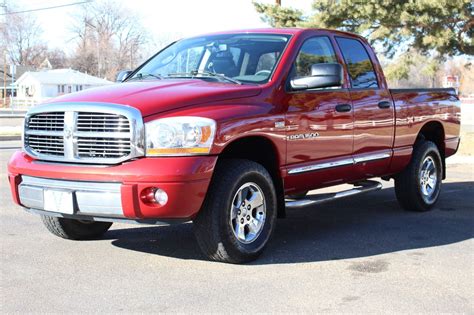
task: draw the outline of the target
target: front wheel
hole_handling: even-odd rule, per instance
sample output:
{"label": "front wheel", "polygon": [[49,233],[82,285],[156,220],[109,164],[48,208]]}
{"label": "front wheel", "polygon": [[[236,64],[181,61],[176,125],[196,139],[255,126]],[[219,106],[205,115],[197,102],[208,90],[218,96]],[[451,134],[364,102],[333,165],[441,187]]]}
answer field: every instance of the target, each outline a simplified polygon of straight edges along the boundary
{"label": "front wheel", "polygon": [[434,206],[438,199],[441,190],[442,170],[442,160],[437,146],[432,141],[425,141],[415,145],[411,162],[406,169],[395,177],[395,191],[399,204],[405,209],[411,211],[428,211]]}
{"label": "front wheel", "polygon": [[197,242],[204,253],[212,260],[231,263],[242,263],[256,259],[263,251],[272,233],[276,219],[277,200],[276,193],[271,176],[263,166],[252,161],[232,159],[221,161],[218,166],[203,206],[193,223]]}
{"label": "front wheel", "polygon": [[112,223],[106,222],[100,222],[86,221],[64,218],[57,217],[47,216],[42,215],[41,217],[44,225],[51,233],[57,236],[65,239],[78,240],[82,240],[99,238],[101,236],[109,229]]}

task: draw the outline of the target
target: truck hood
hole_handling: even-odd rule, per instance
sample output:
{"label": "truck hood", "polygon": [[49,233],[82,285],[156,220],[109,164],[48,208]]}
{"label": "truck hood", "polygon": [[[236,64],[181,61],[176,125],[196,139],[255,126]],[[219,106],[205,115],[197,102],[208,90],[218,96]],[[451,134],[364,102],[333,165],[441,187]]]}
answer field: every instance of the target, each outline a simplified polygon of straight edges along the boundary
{"label": "truck hood", "polygon": [[226,100],[253,96],[258,95],[261,91],[260,86],[248,85],[238,85],[229,83],[209,82],[197,79],[164,79],[162,80],[139,81],[120,83],[102,87],[85,90],[81,92],[65,95],[51,100],[47,103],[70,102],[96,102],[111,103],[129,105],[136,108],[141,111],[143,117],[188,106]]}

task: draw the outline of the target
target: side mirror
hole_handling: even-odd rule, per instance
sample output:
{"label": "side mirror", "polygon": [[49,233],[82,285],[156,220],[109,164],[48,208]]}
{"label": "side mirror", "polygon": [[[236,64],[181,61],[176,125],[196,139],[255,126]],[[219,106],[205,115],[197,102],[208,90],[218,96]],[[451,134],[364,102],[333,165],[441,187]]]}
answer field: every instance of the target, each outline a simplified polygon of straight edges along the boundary
{"label": "side mirror", "polygon": [[302,90],[318,88],[334,87],[338,87],[342,86],[343,80],[343,69],[341,65],[336,63],[322,63],[318,64],[313,64],[311,67],[311,76],[292,79],[290,83],[293,90]]}
{"label": "side mirror", "polygon": [[122,70],[124,71],[120,71],[117,75],[116,78],[116,82],[122,82],[133,72],[130,70]]}

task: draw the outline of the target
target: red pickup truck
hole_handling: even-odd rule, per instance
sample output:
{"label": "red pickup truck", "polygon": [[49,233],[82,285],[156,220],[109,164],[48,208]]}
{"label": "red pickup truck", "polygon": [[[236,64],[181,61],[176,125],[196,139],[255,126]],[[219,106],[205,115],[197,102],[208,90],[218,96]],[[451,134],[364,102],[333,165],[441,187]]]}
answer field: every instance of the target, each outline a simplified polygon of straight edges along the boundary
{"label": "red pickup truck", "polygon": [[[422,89],[396,90],[388,88],[380,65],[373,51],[365,39],[353,34],[324,29],[259,29],[211,34],[178,41],[163,49],[134,71],[120,72],[118,84],[63,96],[31,109],[24,119],[23,151],[14,154],[8,165],[9,180],[14,201],[30,212],[40,214],[45,225],[53,234],[70,240],[97,238],[107,231],[113,222],[174,223],[193,221],[196,238],[203,252],[212,260],[237,263],[253,260],[263,251],[274,229],[277,217],[284,217],[286,210],[380,189],[382,184],[370,178],[394,179],[397,199],[404,209],[416,211],[428,211],[437,201],[446,172],[445,159],[456,153],[460,139],[460,103],[454,89]],[[352,189],[331,194],[306,194],[310,190],[344,183],[353,184]]]}

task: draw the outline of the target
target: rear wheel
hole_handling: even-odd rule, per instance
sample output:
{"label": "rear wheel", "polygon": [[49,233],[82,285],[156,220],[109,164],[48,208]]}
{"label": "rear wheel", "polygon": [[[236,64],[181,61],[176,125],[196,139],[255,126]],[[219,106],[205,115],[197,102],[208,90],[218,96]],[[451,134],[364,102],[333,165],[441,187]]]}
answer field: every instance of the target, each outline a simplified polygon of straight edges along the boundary
{"label": "rear wheel", "polygon": [[113,223],[105,222],[99,222],[87,221],[63,218],[58,217],[46,216],[41,216],[43,223],[50,232],[55,235],[64,239],[79,240],[94,239],[98,238],[104,234],[110,227]]}
{"label": "rear wheel", "polygon": [[194,229],[197,241],[201,249],[210,259],[223,262],[236,263],[248,262],[257,258],[263,251],[272,233],[276,219],[277,200],[274,186],[270,175],[264,167],[254,161],[233,159],[220,162],[215,174],[202,209],[194,221]]}
{"label": "rear wheel", "polygon": [[442,172],[442,160],[437,146],[432,141],[425,141],[415,145],[411,162],[406,169],[395,177],[395,190],[398,201],[401,206],[407,210],[412,211],[425,211],[429,210],[434,206],[438,199],[441,188]]}

